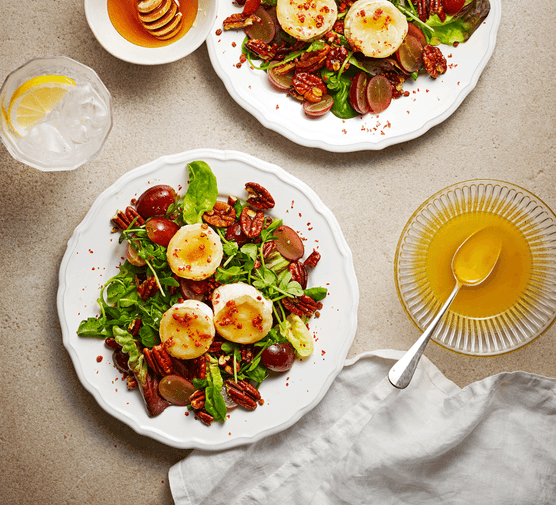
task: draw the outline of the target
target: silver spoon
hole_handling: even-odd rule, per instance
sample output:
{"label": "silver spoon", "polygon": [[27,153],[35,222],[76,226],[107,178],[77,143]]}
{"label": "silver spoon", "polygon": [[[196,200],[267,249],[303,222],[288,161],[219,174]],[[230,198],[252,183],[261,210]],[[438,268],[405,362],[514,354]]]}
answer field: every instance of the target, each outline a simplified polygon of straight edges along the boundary
{"label": "silver spoon", "polygon": [[456,281],[456,285],[446,301],[431,323],[421,336],[406,353],[390,370],[388,376],[389,380],[394,387],[401,389],[407,387],[411,380],[421,357],[436,327],[450,306],[462,286],[474,286],[478,285],[488,278],[499,259],[502,243],[500,234],[495,226],[489,226],[479,230],[471,235],[459,246],[451,262],[451,268]]}

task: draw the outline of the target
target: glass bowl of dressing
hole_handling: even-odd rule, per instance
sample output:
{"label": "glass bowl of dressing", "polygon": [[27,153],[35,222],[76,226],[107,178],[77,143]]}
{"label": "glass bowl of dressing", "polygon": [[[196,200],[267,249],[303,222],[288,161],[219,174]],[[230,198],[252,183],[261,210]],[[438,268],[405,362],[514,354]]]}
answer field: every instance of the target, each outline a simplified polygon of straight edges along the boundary
{"label": "glass bowl of dressing", "polygon": [[550,208],[537,197],[524,189],[506,182],[489,180],[475,180],[455,184],[433,195],[416,210],[404,228],[397,247],[395,259],[395,277],[397,292],[403,307],[410,319],[420,331],[424,331],[454,288],[455,281],[451,269],[451,261],[457,248],[469,235],[486,226],[495,226],[502,235],[502,248],[498,262],[488,279],[478,286],[464,286],[431,337],[434,342],[452,351],[471,356],[495,356],[514,351],[536,339],[552,325],[556,316],[556,217]]}
{"label": "glass bowl of dressing", "polygon": [[85,0],[85,12],[88,24],[99,42],[108,52],[121,60],[136,64],[147,65],[155,65],[173,62],[185,57],[197,49],[205,40],[216,19],[216,0]]}

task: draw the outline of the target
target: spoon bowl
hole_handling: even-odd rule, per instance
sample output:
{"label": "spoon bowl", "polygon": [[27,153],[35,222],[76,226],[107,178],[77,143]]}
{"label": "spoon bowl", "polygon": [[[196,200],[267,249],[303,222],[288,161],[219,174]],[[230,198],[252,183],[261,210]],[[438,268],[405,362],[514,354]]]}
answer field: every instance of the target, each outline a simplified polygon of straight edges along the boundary
{"label": "spoon bowl", "polygon": [[402,389],[408,386],[426,346],[438,324],[449,308],[462,286],[477,286],[488,278],[497,264],[502,248],[502,238],[499,229],[495,226],[489,226],[480,229],[468,237],[457,249],[452,259],[451,266],[456,283],[454,289],[429,326],[421,336],[406,353],[390,370],[388,376],[389,380],[394,387]]}

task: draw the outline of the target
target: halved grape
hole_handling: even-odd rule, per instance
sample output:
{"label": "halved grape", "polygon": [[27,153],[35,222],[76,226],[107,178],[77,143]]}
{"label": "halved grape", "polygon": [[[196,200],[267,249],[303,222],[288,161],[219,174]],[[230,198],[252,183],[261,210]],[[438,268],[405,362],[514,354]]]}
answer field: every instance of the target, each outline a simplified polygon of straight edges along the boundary
{"label": "halved grape", "polygon": [[150,188],[140,195],[137,200],[136,207],[138,213],[145,219],[155,216],[164,216],[166,213],[170,205],[174,203],[176,198],[176,193],[174,189],[167,185],[158,185]]}
{"label": "halved grape", "polygon": [[410,35],[416,38],[420,42],[423,47],[427,44],[427,40],[426,37],[421,29],[416,25],[412,23],[408,23],[408,34],[406,35]]}
{"label": "halved grape", "polygon": [[240,222],[236,221],[230,226],[226,230],[225,239],[228,241],[235,241],[240,248],[242,246],[249,241],[249,239],[242,230]]}
{"label": "halved grape", "polygon": [[176,234],[180,227],[173,221],[167,218],[159,216],[157,216],[148,220],[145,225],[148,237],[152,241],[157,244],[167,247],[172,237]]}
{"label": "halved grape", "polygon": [[190,396],[196,389],[190,381],[176,374],[172,374],[166,376],[161,379],[158,386],[159,392],[162,397],[173,405],[184,406],[188,405],[190,402]]}
{"label": "halved grape", "polygon": [[272,87],[281,92],[288,92],[292,85],[292,80],[293,72],[282,75],[276,73],[275,67],[268,68],[267,74],[268,80]]}
{"label": "halved grape", "polygon": [[388,108],[392,99],[392,88],[390,83],[387,78],[382,75],[378,75],[371,79],[367,87],[367,99],[372,113],[378,114]]}
{"label": "halved grape", "polygon": [[396,53],[397,58],[403,70],[408,73],[412,73],[421,69],[423,65],[423,61],[422,57],[423,51],[423,47],[417,38],[411,35],[407,35],[402,43]]}
{"label": "halved grape", "polygon": [[227,391],[226,386],[222,386],[221,391],[226,407],[227,411],[233,410],[234,409],[238,406],[236,402],[228,395]]}
{"label": "halved grape", "polygon": [[272,18],[264,8],[261,6],[253,13],[260,18],[262,22],[256,22],[252,25],[245,28],[244,30],[247,36],[251,39],[256,39],[261,40],[268,45],[274,38],[276,34],[276,27]]}
{"label": "halved grape", "polygon": [[322,116],[331,110],[334,104],[334,100],[331,95],[325,94],[320,101],[316,103],[308,101],[304,101],[303,106],[304,111],[307,116],[311,118],[317,118]]}
{"label": "halved grape", "polygon": [[285,225],[280,225],[272,234],[277,238],[276,243],[277,250],[283,257],[289,261],[296,261],[303,257],[304,251],[304,246],[302,241],[298,234],[291,228]]}
{"label": "halved grape", "polygon": [[350,88],[349,97],[350,103],[355,110],[357,112],[364,115],[369,112],[369,107],[366,90],[370,78],[366,72],[359,72],[353,79]]}
{"label": "halved grape", "polygon": [[145,266],[146,262],[144,259],[139,256],[137,251],[130,242],[128,242],[126,248],[126,258],[132,265],[140,267],[141,266]]}
{"label": "halved grape", "polygon": [[196,293],[191,287],[187,279],[181,278],[179,279],[180,287],[180,292],[182,296],[185,300],[196,300],[201,301],[205,295],[201,293]]}
{"label": "halved grape", "polygon": [[261,355],[261,363],[271,371],[282,373],[291,369],[295,360],[295,353],[292,346],[288,341],[283,343],[278,343],[272,344],[266,348]]}

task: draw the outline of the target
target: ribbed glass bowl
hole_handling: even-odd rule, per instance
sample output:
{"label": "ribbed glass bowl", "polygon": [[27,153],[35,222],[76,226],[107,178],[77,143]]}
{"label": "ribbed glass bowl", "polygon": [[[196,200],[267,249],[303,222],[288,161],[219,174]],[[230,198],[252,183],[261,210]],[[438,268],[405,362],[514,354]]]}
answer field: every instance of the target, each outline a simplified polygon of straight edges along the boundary
{"label": "ribbed glass bowl", "polygon": [[480,357],[501,355],[516,350],[533,341],[550,327],[556,316],[556,216],[540,199],[526,190],[506,182],[490,180],[474,180],[455,184],[433,195],[417,209],[404,228],[397,247],[395,259],[395,278],[398,295],[405,311],[418,329],[424,331],[445,301],[438,298],[432,290],[425,274],[426,248],[435,233],[448,221],[464,213],[481,212],[494,213],[507,219],[517,227],[529,245],[532,261],[532,269],[528,284],[521,297],[508,310],[490,317],[478,318],[463,316],[449,310],[434,332],[432,339],[441,346],[461,354]]}

